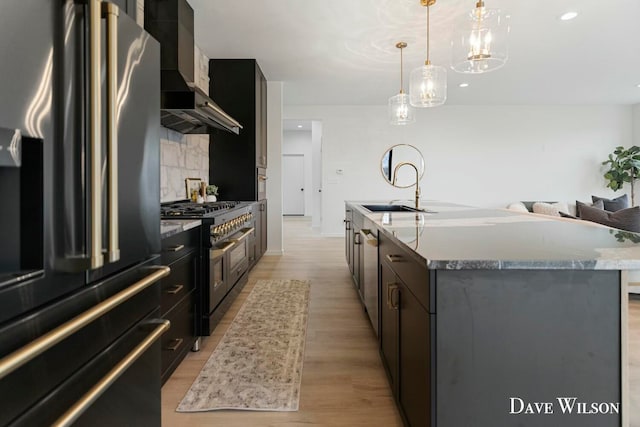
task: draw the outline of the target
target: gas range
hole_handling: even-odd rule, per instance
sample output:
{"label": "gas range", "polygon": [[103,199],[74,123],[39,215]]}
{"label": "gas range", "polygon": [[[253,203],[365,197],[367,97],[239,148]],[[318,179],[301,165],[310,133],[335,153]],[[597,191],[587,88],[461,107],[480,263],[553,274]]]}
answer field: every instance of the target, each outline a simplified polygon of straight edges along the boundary
{"label": "gas range", "polygon": [[253,214],[251,208],[251,202],[229,201],[222,201],[202,203],[195,203],[188,201],[178,201],[162,204],[161,207],[161,219],[166,220],[199,219],[202,221],[203,238],[202,241],[204,246],[208,248],[232,236],[240,230],[253,226]]}
{"label": "gas range", "polygon": [[161,205],[161,219],[200,219],[214,216],[244,204],[243,202],[231,201],[221,201],[200,203],[196,203],[188,201],[179,201],[175,202],[170,202]]}
{"label": "gas range", "polygon": [[205,203],[193,203],[188,200],[161,204],[161,217],[165,220],[198,219],[202,222],[201,229],[199,302],[198,306],[199,314],[200,335],[209,335],[219,321],[224,310],[215,311],[228,293],[234,292],[238,293],[247,281],[249,267],[255,260],[255,229],[256,221],[254,216],[255,202],[224,201]]}

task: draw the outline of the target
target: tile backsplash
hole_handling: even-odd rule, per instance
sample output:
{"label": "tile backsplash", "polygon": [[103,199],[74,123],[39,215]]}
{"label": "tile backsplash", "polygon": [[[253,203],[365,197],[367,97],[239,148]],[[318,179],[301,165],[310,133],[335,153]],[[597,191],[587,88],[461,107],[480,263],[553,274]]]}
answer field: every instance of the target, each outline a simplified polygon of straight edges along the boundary
{"label": "tile backsplash", "polygon": [[199,178],[208,183],[209,178],[209,135],[185,135],[166,128],[161,128],[161,202],[166,202],[185,199],[187,198],[185,183],[185,178]]}

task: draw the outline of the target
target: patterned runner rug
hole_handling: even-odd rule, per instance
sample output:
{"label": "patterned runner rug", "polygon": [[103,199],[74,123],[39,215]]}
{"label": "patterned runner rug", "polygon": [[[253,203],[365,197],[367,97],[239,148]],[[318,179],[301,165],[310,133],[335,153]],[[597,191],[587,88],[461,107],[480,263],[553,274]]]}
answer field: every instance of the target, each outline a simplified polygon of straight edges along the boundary
{"label": "patterned runner rug", "polygon": [[191,412],[228,409],[270,411],[297,411],[298,407],[308,313],[310,282],[297,280],[259,280],[178,407],[177,412]]}

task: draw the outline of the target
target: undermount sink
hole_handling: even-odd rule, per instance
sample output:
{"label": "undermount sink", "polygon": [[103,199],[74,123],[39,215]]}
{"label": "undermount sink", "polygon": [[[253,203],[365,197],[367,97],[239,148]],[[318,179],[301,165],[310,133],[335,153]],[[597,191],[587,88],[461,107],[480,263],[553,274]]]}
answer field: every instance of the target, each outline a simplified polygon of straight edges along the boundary
{"label": "undermount sink", "polygon": [[401,205],[361,205],[366,209],[372,212],[420,212],[420,210],[412,207]]}

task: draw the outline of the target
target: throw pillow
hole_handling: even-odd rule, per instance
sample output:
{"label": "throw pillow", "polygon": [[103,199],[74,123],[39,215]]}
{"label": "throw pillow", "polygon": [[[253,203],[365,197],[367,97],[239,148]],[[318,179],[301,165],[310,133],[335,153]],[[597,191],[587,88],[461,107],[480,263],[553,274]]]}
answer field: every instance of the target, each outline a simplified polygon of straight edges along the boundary
{"label": "throw pillow", "polygon": [[512,202],[514,203],[510,203],[507,207],[507,209],[518,212],[522,212],[527,213],[529,212],[525,205],[521,202]]}
{"label": "throw pillow", "polygon": [[611,212],[587,206],[583,206],[581,209],[581,219],[594,222],[626,231],[640,232],[640,206],[620,210],[615,212]]}
{"label": "throw pillow", "polygon": [[532,209],[534,213],[541,214],[556,216],[560,216],[560,212],[568,212],[569,209],[567,204],[562,202],[553,203],[537,202],[533,204]]}
{"label": "throw pillow", "polygon": [[581,216],[581,208],[584,207],[591,207],[602,210],[604,209],[604,204],[602,200],[598,200],[592,204],[585,203],[578,201],[576,201],[576,215],[579,219]]}
{"label": "throw pillow", "polygon": [[560,211],[560,213],[559,211],[561,217],[566,218],[575,219],[579,219],[575,216],[571,215],[571,214]]}
{"label": "throw pillow", "polygon": [[623,209],[629,208],[628,194],[623,195],[613,199],[609,199],[596,196],[591,196],[593,202],[597,202],[598,200],[602,200],[604,204],[604,208],[605,210],[614,212]]}

